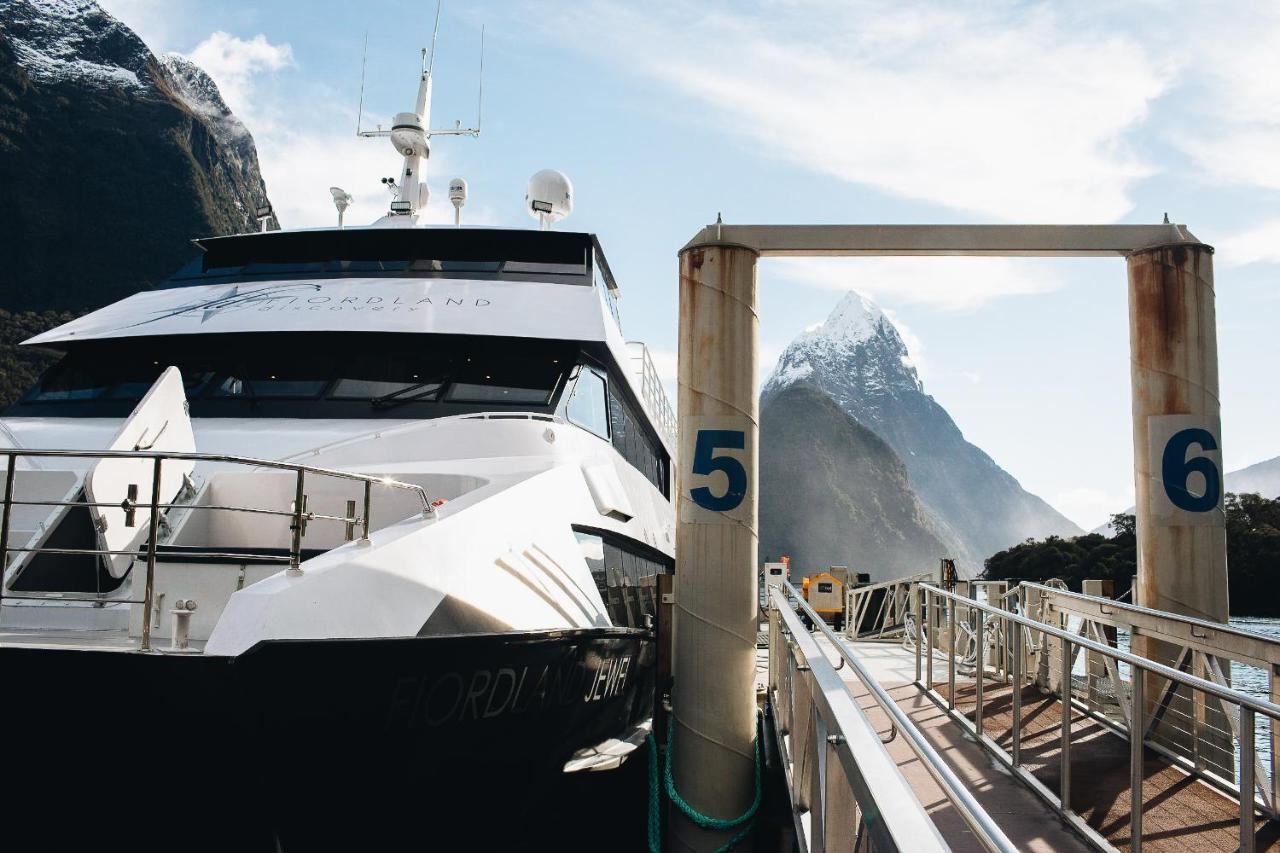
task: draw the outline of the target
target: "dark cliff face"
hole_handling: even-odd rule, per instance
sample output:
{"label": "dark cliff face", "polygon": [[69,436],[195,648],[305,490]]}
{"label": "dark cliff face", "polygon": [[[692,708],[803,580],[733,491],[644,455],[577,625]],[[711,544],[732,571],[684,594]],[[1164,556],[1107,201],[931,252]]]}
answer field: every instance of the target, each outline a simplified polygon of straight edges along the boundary
{"label": "dark cliff face", "polygon": [[0,215],[0,307],[12,310],[88,310],[154,285],[191,258],[193,237],[254,230],[254,210],[267,199],[248,131],[233,139],[214,110],[203,110],[189,93],[192,75],[208,78],[193,65],[159,61],[133,32],[92,3],[79,0],[13,0],[0,4],[0,184],[5,196]]}
{"label": "dark cliff face", "polygon": [[789,554],[799,577],[829,565],[846,565],[880,580],[936,570],[939,558],[955,552],[912,492],[906,468],[889,445],[845,413],[825,392],[795,384],[772,395],[761,409],[760,456],[760,559]]}
{"label": "dark cliff face", "polygon": [[823,391],[846,414],[887,443],[905,465],[911,486],[944,538],[955,546],[954,555],[969,572],[979,571],[986,556],[1030,537],[1079,534],[1079,528],[1035,495],[1029,493],[982,450],[967,441],[947,412],[925,392],[898,331],[876,306],[854,292],[845,297],[822,326],[799,337],[788,346],[762,392],[762,407],[787,388],[800,385]]}
{"label": "dark cliff face", "polygon": [[157,58],[133,32],[89,0],[0,0],[0,235],[0,325],[0,368],[4,373],[2,406],[33,380],[42,358],[13,346],[20,331],[25,337],[65,321],[65,312],[83,313],[157,284],[193,257],[192,238],[256,230],[255,209],[268,201],[251,135],[226,107],[210,77],[180,56]]}

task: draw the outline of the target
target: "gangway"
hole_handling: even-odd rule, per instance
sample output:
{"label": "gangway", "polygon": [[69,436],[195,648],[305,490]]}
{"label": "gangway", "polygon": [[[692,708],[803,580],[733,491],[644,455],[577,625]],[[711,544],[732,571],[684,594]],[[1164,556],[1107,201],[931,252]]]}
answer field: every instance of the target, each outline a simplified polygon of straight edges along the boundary
{"label": "gangway", "polygon": [[[800,846],[804,850],[901,850],[906,837],[912,849],[989,850],[1279,850],[1274,739],[1280,732],[1280,705],[1230,686],[1231,665],[1265,666],[1273,699],[1280,662],[1280,641],[1234,628],[1038,584],[985,583],[986,602],[915,577],[900,582],[908,587],[904,628],[889,640],[841,636],[817,617],[789,583],[770,591],[766,698],[773,726],[766,731],[786,780]],[[1175,648],[1175,665],[1169,667],[1121,648],[1135,634],[1156,638]]]}

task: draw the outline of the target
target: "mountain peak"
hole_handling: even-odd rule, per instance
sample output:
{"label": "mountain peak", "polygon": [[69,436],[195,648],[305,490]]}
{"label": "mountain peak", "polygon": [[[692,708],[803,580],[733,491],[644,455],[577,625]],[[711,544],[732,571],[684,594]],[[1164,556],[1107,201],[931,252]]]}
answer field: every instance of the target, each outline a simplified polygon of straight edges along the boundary
{"label": "mountain peak", "polygon": [[824,323],[810,333],[834,340],[841,340],[851,344],[861,343],[869,340],[886,330],[894,337],[898,337],[897,331],[879,307],[872,300],[856,291],[849,291],[834,308]]}
{"label": "mountain peak", "polygon": [[823,367],[836,363],[847,365],[850,371],[859,375],[865,387],[898,388],[919,391],[923,389],[907,347],[892,320],[870,298],[851,289],[833,309],[824,322],[803,332],[784,351],[773,373],[765,383],[764,396],[824,372]]}
{"label": "mountain peak", "polygon": [[138,36],[91,0],[14,0],[4,8],[3,22],[5,31],[24,70],[33,78],[46,81],[72,79],[99,88],[121,88],[144,89],[151,84],[150,63],[152,54]]}

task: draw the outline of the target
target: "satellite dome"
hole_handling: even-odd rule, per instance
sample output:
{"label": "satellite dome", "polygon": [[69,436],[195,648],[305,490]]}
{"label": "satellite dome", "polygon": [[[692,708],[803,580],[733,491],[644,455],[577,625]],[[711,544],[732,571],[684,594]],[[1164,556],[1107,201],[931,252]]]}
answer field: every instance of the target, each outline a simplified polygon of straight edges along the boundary
{"label": "satellite dome", "polygon": [[572,185],[568,177],[555,169],[545,169],[536,173],[530,178],[526,195],[526,211],[545,227],[566,217],[572,212]]}

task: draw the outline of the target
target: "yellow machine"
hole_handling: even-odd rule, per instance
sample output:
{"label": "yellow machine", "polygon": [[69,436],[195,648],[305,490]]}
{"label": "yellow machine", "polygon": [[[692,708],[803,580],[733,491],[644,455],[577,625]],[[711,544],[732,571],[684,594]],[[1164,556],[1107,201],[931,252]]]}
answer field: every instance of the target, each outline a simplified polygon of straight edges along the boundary
{"label": "yellow machine", "polygon": [[843,567],[832,568],[803,578],[802,594],[813,610],[826,621],[834,625],[838,631],[844,619],[844,606],[845,590],[848,580],[848,569]]}

